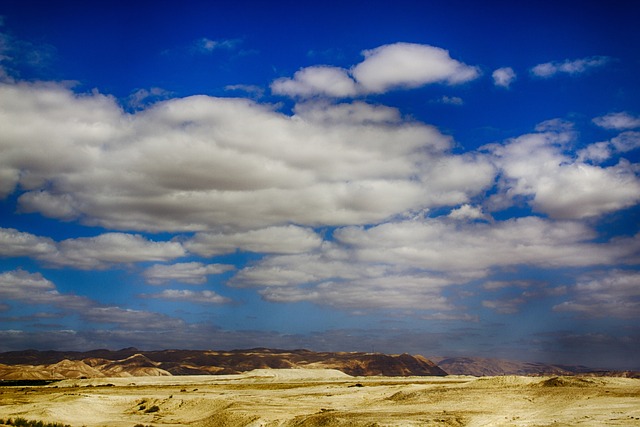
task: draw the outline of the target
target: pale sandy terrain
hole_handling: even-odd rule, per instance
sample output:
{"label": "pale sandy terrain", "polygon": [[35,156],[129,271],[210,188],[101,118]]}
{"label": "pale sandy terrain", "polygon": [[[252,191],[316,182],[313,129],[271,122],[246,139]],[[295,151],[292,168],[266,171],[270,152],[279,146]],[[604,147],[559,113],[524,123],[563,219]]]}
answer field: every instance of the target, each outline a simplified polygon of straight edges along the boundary
{"label": "pale sandy terrain", "polygon": [[[640,426],[640,380],[623,378],[533,377],[350,377],[337,370],[258,370],[239,375],[217,376],[144,377],[67,380],[45,387],[0,387],[0,418],[16,417],[68,424],[74,427],[87,426],[133,427],[137,424],[159,426],[352,426]],[[156,405],[158,411],[146,412]]]}

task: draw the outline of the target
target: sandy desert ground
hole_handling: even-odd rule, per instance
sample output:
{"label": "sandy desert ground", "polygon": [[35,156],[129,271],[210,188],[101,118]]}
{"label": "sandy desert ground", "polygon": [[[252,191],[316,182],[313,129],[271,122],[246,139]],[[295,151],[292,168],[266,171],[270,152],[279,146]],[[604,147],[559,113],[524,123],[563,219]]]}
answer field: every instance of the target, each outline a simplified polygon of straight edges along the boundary
{"label": "sandy desert ground", "polygon": [[258,370],[239,375],[108,378],[67,380],[43,387],[0,387],[0,420],[15,417],[68,424],[74,427],[87,426],[133,427],[137,425],[151,426],[317,426],[640,426],[640,380],[623,378],[539,377],[485,377],[481,378],[457,376],[439,377],[351,377],[337,370],[293,370]]}

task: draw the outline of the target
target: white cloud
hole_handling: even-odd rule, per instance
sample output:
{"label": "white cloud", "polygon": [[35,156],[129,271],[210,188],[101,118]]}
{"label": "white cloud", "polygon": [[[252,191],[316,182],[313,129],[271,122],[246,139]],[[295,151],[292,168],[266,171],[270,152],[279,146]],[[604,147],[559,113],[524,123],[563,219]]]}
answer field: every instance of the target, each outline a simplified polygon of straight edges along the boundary
{"label": "white cloud", "polygon": [[451,58],[448,51],[434,46],[406,43],[395,43],[364,51],[365,60],[352,69],[352,74],[357,82],[369,93],[382,93],[394,88],[401,87],[412,88],[431,83],[445,83],[453,85],[467,82],[476,79],[480,74],[478,69],[460,62]]}
{"label": "white cloud", "polygon": [[511,84],[517,78],[515,71],[510,67],[503,67],[493,71],[492,76],[495,85],[500,87],[509,88]]}
{"label": "white cloud", "polygon": [[158,313],[140,310],[126,309],[114,306],[101,306],[91,301],[91,305],[83,308],[80,312],[81,317],[89,322],[111,324],[115,324],[124,330],[141,332],[145,331],[164,330],[172,330],[184,326],[185,322],[183,320],[175,318]]}
{"label": "white cloud", "polygon": [[[227,233],[293,223],[305,226],[375,223],[408,210],[418,210],[445,203],[462,203],[487,185],[491,185],[494,171],[485,158],[451,157],[452,140],[433,127],[400,116],[396,109],[359,103],[331,105],[316,102],[297,107],[292,117],[246,99],[199,96],[162,101],[142,111],[126,115],[112,98],[98,94],[76,95],[58,84],[22,84],[0,86],[0,136],[4,144],[0,160],[1,196],[5,197],[20,186],[19,208],[23,212],[38,212],[46,216],[114,229],[164,231],[190,231],[221,230]],[[446,180],[433,176],[438,169],[447,174]]]}
{"label": "white cloud", "polygon": [[323,239],[311,229],[290,225],[281,227],[277,226],[243,232],[226,234],[222,233],[198,233],[192,238],[183,243],[185,248],[191,252],[208,257],[233,252],[237,250],[261,253],[298,253],[311,251],[319,247]]}
{"label": "white cloud", "polygon": [[315,66],[302,69],[295,73],[293,79],[285,78],[281,78],[273,82],[271,86],[273,93],[281,95],[306,97],[321,96],[335,97],[338,98],[355,96],[358,90],[355,82],[348,74],[347,70],[338,67],[322,66]]}
{"label": "white cloud", "polygon": [[267,301],[276,302],[291,302],[308,301],[324,305],[328,305],[346,309],[378,308],[399,309],[417,309],[431,311],[452,311],[455,307],[439,292],[447,280],[432,277],[400,276],[387,276],[363,281],[336,282],[330,281],[324,282],[318,285],[311,290],[298,287],[275,287],[263,289],[260,293]]}
{"label": "white cloud", "polygon": [[145,294],[141,297],[149,298],[163,299],[173,301],[184,301],[202,304],[222,304],[231,303],[230,299],[222,296],[213,291],[208,290],[200,291],[166,289],[159,293],[153,294]]}
{"label": "white cloud", "polygon": [[414,88],[433,83],[460,84],[476,79],[480,74],[478,68],[470,66],[451,58],[447,50],[427,45],[407,43],[395,43],[362,52],[366,59],[349,70],[331,66],[315,66],[304,68],[295,73],[293,78],[280,78],[273,82],[271,86],[273,93],[295,97],[308,97],[321,96],[339,98],[374,93],[380,93],[399,88]]}
{"label": "white cloud", "polygon": [[185,256],[186,252],[179,242],[157,242],[146,239],[143,236],[123,233],[106,233],[94,237],[70,239],[59,242],[57,251],[40,257],[42,259],[57,265],[67,265],[82,269],[88,269],[105,268],[112,264],[124,264],[145,261],[166,261]]}
{"label": "white cloud", "polygon": [[36,302],[42,302],[44,298],[31,298],[35,295],[49,294],[53,296],[55,291],[55,285],[51,282],[43,277],[40,273],[29,273],[23,270],[15,270],[6,272],[0,274],[0,295],[3,300],[17,300],[21,301],[30,300]]}
{"label": "white cloud", "polygon": [[615,245],[601,245],[588,243],[596,234],[583,224],[576,222],[556,222],[534,217],[527,217],[491,223],[481,222],[462,223],[436,219],[421,221],[408,221],[384,224],[367,229],[360,227],[348,227],[337,230],[334,234],[337,241],[356,251],[357,259],[369,263],[381,263],[398,267],[417,268],[450,273],[476,272],[499,266],[512,266],[524,264],[548,267],[599,265],[616,262],[629,262],[635,249],[640,242],[637,238],[617,241]]}
{"label": "white cloud", "polygon": [[27,304],[40,304],[52,306],[63,309],[67,316],[77,314],[85,321],[98,323],[117,324],[129,330],[152,330],[172,328],[185,324],[182,320],[172,318],[161,314],[139,310],[125,309],[119,307],[102,305],[88,298],[72,294],[64,294],[59,292],[54,284],[39,273],[30,273],[23,270],[14,270],[0,274],[0,297],[4,300],[12,300]]}
{"label": "white cloud", "polygon": [[578,283],[570,290],[573,298],[554,307],[554,311],[564,311],[580,313],[584,316],[595,318],[600,317],[635,318],[640,317],[640,273],[636,271],[618,270],[614,270],[604,273],[587,275],[579,279]]}
{"label": "white cloud", "polygon": [[218,275],[235,269],[233,265],[219,264],[205,264],[198,262],[188,262],[169,265],[158,264],[148,268],[144,271],[143,275],[148,284],[159,285],[172,281],[191,284],[204,284],[208,275]]}
{"label": "white cloud", "polygon": [[557,74],[562,73],[572,75],[581,74],[591,69],[603,66],[610,62],[610,58],[602,56],[596,56],[592,57],[573,60],[567,60],[560,62],[551,62],[539,64],[535,66],[531,69],[531,72],[534,76],[542,78],[550,78]]}
{"label": "white cloud", "polygon": [[596,163],[600,163],[610,159],[614,154],[621,153],[625,153],[640,148],[640,132],[634,131],[621,132],[620,134],[608,141],[599,142],[587,145],[586,147],[578,151],[578,161],[590,161]]}
{"label": "white cloud", "polygon": [[451,218],[459,220],[468,219],[486,219],[486,216],[483,212],[481,207],[476,206],[472,206],[468,204],[464,204],[458,208],[452,210],[448,216]]}
{"label": "white cloud", "polygon": [[[460,309],[445,294],[444,289],[488,276],[495,268],[508,268],[526,265],[548,268],[593,266],[635,262],[640,243],[640,236],[620,239],[606,243],[591,243],[596,233],[580,222],[559,222],[533,217],[491,222],[473,222],[453,221],[445,216],[440,218],[394,222],[368,228],[358,227],[346,227],[335,230],[332,243],[326,242],[320,249],[310,254],[268,256],[238,272],[227,284],[236,287],[255,287],[266,300],[277,302],[307,301],[349,309],[364,309],[383,308],[424,310],[445,313]],[[523,299],[562,291],[559,289],[528,291]],[[495,304],[494,309],[506,310],[508,306]]]}
{"label": "white cloud", "polygon": [[29,256],[34,257],[43,256],[56,251],[57,249],[53,240],[48,238],[35,236],[29,233],[21,232],[17,230],[8,228],[0,228],[0,256],[11,257]]}
{"label": "white cloud", "polygon": [[255,98],[261,98],[264,94],[264,89],[261,87],[256,85],[236,84],[234,85],[228,85],[223,88],[227,91],[240,91],[246,93],[251,96]]}
{"label": "white cloud", "polygon": [[632,131],[624,132],[613,138],[612,137],[611,143],[616,150],[623,153],[634,150],[640,148],[640,132]]}
{"label": "white cloud", "polygon": [[533,208],[558,219],[577,219],[593,217],[634,205],[640,200],[640,182],[633,166],[624,159],[614,166],[602,167],[583,163],[583,159],[605,155],[600,147],[593,147],[592,152],[586,151],[581,152],[577,161],[564,153],[563,146],[573,141],[574,133],[566,130],[554,131],[547,125],[538,128],[544,132],[520,136],[502,145],[493,145],[484,147],[494,155],[496,164],[502,170],[500,187],[506,197],[526,197]]}
{"label": "white cloud", "polygon": [[49,238],[42,237],[12,229],[0,228],[0,256],[13,257],[28,256],[58,266],[70,266],[81,269],[100,269],[119,264],[126,264],[145,261],[167,261],[187,255],[180,242],[155,242],[138,235],[122,233],[106,233],[94,237],[70,239],[56,242]]}
{"label": "white cloud", "polygon": [[603,162],[607,160],[613,155],[610,142],[599,142],[597,143],[590,144],[577,152],[578,161],[583,162],[590,162],[599,163]]}
{"label": "white cloud", "polygon": [[634,116],[626,112],[619,112],[615,113],[610,113],[604,116],[597,117],[592,120],[598,126],[606,129],[621,130],[632,129],[640,127],[640,117]]}

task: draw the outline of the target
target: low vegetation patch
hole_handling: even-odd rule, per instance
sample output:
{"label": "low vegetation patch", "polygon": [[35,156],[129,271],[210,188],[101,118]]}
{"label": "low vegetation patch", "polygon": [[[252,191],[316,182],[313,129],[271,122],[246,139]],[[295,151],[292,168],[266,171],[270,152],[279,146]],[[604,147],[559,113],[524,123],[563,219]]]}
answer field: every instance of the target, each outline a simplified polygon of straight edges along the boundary
{"label": "low vegetation patch", "polygon": [[36,421],[32,420],[28,420],[21,417],[15,418],[10,418],[6,420],[0,419],[0,424],[18,427],[72,427],[68,424],[56,423],[44,422],[40,420]]}

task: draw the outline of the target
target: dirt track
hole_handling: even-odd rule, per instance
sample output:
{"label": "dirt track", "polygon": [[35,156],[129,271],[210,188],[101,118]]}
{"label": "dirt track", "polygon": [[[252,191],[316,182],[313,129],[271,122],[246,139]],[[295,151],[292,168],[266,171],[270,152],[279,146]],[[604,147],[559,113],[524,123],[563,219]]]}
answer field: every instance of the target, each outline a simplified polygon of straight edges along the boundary
{"label": "dirt track", "polygon": [[74,427],[88,426],[132,427],[137,424],[160,426],[307,426],[640,426],[640,380],[620,378],[588,378],[566,377],[554,378],[502,377],[477,378],[469,377],[350,377],[337,371],[323,370],[264,370],[233,376],[154,377],[68,380],[46,387],[0,387],[0,418],[16,417],[68,424]]}

